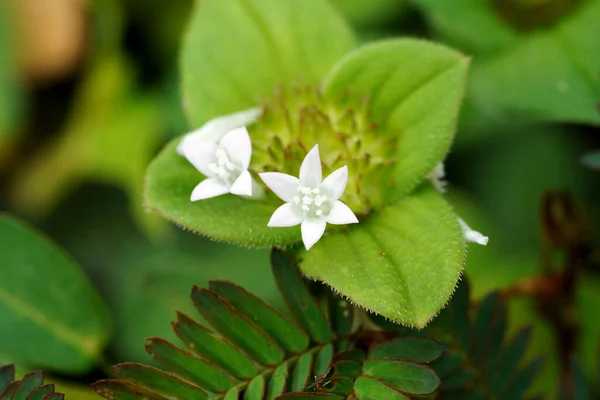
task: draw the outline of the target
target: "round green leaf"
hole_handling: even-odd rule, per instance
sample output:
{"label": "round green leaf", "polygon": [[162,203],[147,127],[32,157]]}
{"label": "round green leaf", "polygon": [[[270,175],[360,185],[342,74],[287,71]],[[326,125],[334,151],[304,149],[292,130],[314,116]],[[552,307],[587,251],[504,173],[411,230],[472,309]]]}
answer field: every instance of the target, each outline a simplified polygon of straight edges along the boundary
{"label": "round green leaf", "polygon": [[441,195],[429,185],[423,185],[412,194],[395,205],[389,206],[353,227],[346,232],[327,235],[308,252],[303,249],[299,250],[300,268],[306,275],[325,282],[355,303],[402,324],[422,328],[434,317],[447,302],[453,292],[462,269],[465,255],[465,243],[456,216]]}
{"label": "round green leaf", "polygon": [[377,378],[404,392],[414,394],[428,394],[434,392],[440,384],[440,380],[432,369],[427,366],[410,362],[394,360],[380,359],[370,359],[365,361],[362,372],[366,375]]}
{"label": "round green leaf", "polygon": [[377,400],[381,399],[400,400],[410,399],[409,397],[387,384],[377,379],[364,376],[361,376],[355,381],[354,390],[361,400]]}
{"label": "round green leaf", "polygon": [[184,158],[176,152],[177,139],[168,145],[155,159],[150,165],[147,172],[145,191],[145,203],[147,207],[157,212],[167,219],[183,227],[218,240],[261,247],[293,243],[301,239],[299,227],[270,229],[267,224],[274,210],[272,205],[260,201],[244,199],[230,194],[196,202],[189,200],[193,189],[204,177]]}
{"label": "round green leaf", "polygon": [[336,61],[355,46],[354,35],[341,17],[326,0],[204,0],[199,2],[193,15],[182,49],[182,71],[184,104],[191,123],[197,127],[213,117],[256,106],[262,97],[272,93],[280,84],[289,84],[299,81],[306,83],[317,83]]}
{"label": "round green leaf", "polygon": [[446,47],[415,39],[399,39],[376,43],[359,48],[340,61],[325,80],[324,87],[325,94],[335,100],[349,91],[357,96],[368,96],[373,120],[381,125],[384,135],[397,138],[397,156],[394,173],[394,197],[398,198],[410,192],[445,158],[454,136],[456,122],[466,82],[468,59],[460,54]]}
{"label": "round green leaf", "polygon": [[70,258],[48,240],[23,223],[5,215],[0,215],[0,241],[2,249],[0,253],[0,263],[2,271],[0,282],[0,351],[17,361],[66,372],[83,372],[90,368],[98,358],[108,338],[110,323],[108,311],[95,289]]}

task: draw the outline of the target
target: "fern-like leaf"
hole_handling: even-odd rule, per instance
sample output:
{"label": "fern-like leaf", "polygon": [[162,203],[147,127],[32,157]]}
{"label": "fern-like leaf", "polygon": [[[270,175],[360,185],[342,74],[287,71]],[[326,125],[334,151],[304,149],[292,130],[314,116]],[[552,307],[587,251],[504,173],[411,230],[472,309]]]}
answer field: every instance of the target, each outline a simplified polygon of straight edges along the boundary
{"label": "fern-like leaf", "polygon": [[64,399],[64,395],[54,391],[54,384],[43,385],[43,380],[44,376],[42,371],[35,371],[26,375],[20,380],[15,380],[15,372],[13,364],[0,367],[0,400],[60,400]]}
{"label": "fern-like leaf", "polygon": [[396,331],[353,331],[353,306],[329,291],[326,301],[317,300],[308,290],[297,267],[285,253],[275,250],[271,258],[274,276],[289,310],[285,315],[232,282],[211,281],[208,288],[193,287],[191,299],[206,323],[202,324],[179,312],[172,327],[187,349],[180,347],[158,338],[150,338],[146,348],[162,369],[131,363],[119,364],[112,368],[115,379],[103,380],[94,384],[95,390],[105,398],[114,400],[137,399],[226,399],[260,400],[265,399],[332,399],[349,397],[359,399],[406,399],[413,395],[429,394],[437,389],[440,382],[434,370],[428,364],[441,356],[444,351],[436,341],[422,337],[400,337]]}

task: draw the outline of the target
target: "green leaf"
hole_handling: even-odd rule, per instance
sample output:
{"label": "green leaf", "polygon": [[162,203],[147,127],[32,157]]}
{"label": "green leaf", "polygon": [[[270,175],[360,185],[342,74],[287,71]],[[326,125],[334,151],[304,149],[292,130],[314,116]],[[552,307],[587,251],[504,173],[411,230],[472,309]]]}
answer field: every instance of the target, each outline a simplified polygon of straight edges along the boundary
{"label": "green leaf", "polygon": [[440,384],[440,380],[432,369],[424,365],[415,363],[398,360],[384,359],[367,359],[363,366],[363,373],[368,376],[375,377],[389,384],[406,393],[421,394],[428,394],[434,392]]}
{"label": "green leaf", "polygon": [[312,368],[313,357],[311,353],[305,353],[299,358],[294,367],[293,377],[291,389],[292,392],[300,392],[306,387],[309,380],[311,376]]}
{"label": "green leaf", "polygon": [[267,391],[266,400],[272,400],[281,394],[285,390],[286,382],[288,375],[288,367],[287,363],[283,363],[278,367],[275,370],[269,381]]}
{"label": "green leaf", "polygon": [[377,28],[384,24],[390,23],[398,18],[406,8],[406,0],[372,0],[368,2],[361,0],[330,0],[334,4],[354,26],[361,28]]}
{"label": "green leaf", "polygon": [[294,243],[299,240],[299,230],[294,228],[274,229],[266,227],[273,212],[273,206],[267,203],[245,199],[230,194],[197,202],[190,202],[190,196],[193,189],[204,177],[184,158],[176,152],[178,141],[174,140],[161,151],[148,167],[145,186],[145,205],[168,220],[188,229],[221,241],[261,247]]}
{"label": "green leaf", "polygon": [[249,355],[264,365],[277,365],[283,360],[284,354],[282,349],[247,317],[234,309],[223,299],[215,293],[195,286],[192,292],[192,298],[195,305],[202,316],[207,321],[219,332],[230,339],[234,344],[242,349]]}
{"label": "green leaf", "polygon": [[383,134],[397,139],[397,154],[394,172],[394,195],[398,198],[412,191],[444,158],[448,152],[454,136],[456,122],[466,82],[468,58],[444,46],[413,39],[396,39],[363,46],[348,55],[337,64],[326,79],[324,85],[324,93],[332,99],[337,99],[349,91],[356,96],[368,96],[373,121],[381,125]]}
{"label": "green leaf", "polygon": [[244,400],[262,400],[266,389],[265,380],[263,375],[259,375],[250,381],[244,395]]}
{"label": "green leaf", "polygon": [[436,360],[444,354],[444,349],[436,342],[428,338],[416,337],[409,337],[385,342],[371,350],[368,356],[375,358],[398,358],[417,362],[426,363]]}
{"label": "green leaf", "polygon": [[23,377],[15,391],[14,395],[13,395],[11,400],[27,400],[29,394],[37,387],[43,385],[43,373],[40,371],[36,371],[28,374]]}
{"label": "green leaf", "polygon": [[304,283],[297,268],[290,257],[280,250],[274,249],[271,254],[271,259],[272,269],[278,286],[293,315],[301,324],[304,328],[317,342],[324,343],[329,342],[333,337],[327,320],[314,299],[309,292]]}
{"label": "green leaf", "polygon": [[[232,385],[232,380],[227,374],[218,367],[202,359],[196,357],[164,340],[157,338],[152,338],[146,346],[147,351],[152,355],[159,364],[183,377],[190,382],[214,392],[226,392]],[[143,372],[148,373],[148,371]]]}
{"label": "green leaf", "polygon": [[150,400],[169,400],[168,398],[155,393],[151,391],[125,381],[113,380],[102,380],[93,384],[93,387],[100,396],[113,400],[137,400],[141,399]]}
{"label": "green leaf", "polygon": [[184,381],[173,375],[164,372],[153,367],[149,367],[134,363],[124,363],[112,367],[111,371],[115,377],[146,387],[163,396],[179,400],[198,399],[206,399],[208,396],[203,390]]}
{"label": "green leaf", "polygon": [[184,314],[178,312],[177,322],[172,325],[178,337],[195,353],[209,361],[218,365],[231,375],[240,378],[247,378],[255,376],[258,372],[257,368],[248,357],[230,343],[201,325],[195,322]]}
{"label": "green leaf", "polygon": [[598,109],[598,101],[600,97],[600,83],[597,76],[597,67],[600,62],[600,44],[594,38],[600,35],[600,26],[596,23],[600,17],[600,2],[590,1],[578,7],[577,11],[551,30],[542,31],[522,40],[516,45],[491,58],[483,60],[478,64],[474,64],[471,88],[475,100],[489,108],[500,110],[508,116],[524,116],[538,120],[549,121],[600,124],[600,113]]}
{"label": "green leaf", "polygon": [[441,195],[429,185],[423,185],[414,193],[396,204],[389,206],[342,234],[327,235],[309,252],[299,249],[298,256],[302,261],[299,266],[306,275],[325,282],[355,303],[393,320],[410,326],[423,327],[434,317],[447,302],[454,289],[462,268],[465,252],[463,235],[456,217]]}
{"label": "green leaf", "polygon": [[381,399],[398,400],[411,399],[401,392],[393,388],[393,387],[382,381],[371,377],[361,376],[356,381],[354,385],[354,389],[361,400],[377,400]]}
{"label": "green leaf", "polygon": [[261,98],[272,93],[279,85],[292,83],[299,80],[305,83],[318,83],[322,77],[340,57],[354,47],[354,37],[340,15],[324,0],[238,0],[226,2],[219,0],[204,0],[198,4],[193,15],[183,44],[181,69],[184,102],[189,119],[193,126],[200,126],[213,117],[257,106]]}
{"label": "green leaf", "polygon": [[600,152],[593,152],[585,155],[582,159],[582,163],[588,167],[594,170],[600,170]]}
{"label": "green leaf", "polygon": [[4,392],[8,386],[14,379],[15,372],[14,367],[13,365],[8,365],[0,367],[0,393]]}
{"label": "green leaf", "polygon": [[0,331],[0,352],[7,354],[13,359],[31,364],[51,367],[55,370],[66,372],[82,372],[88,370],[97,360],[108,338],[110,323],[108,312],[97,292],[71,259],[52,243],[25,224],[0,213],[0,241],[3,249],[0,253],[0,264],[2,268],[2,278],[0,282],[0,319],[5,328]]}
{"label": "green leaf", "polygon": [[291,321],[263,301],[249,293],[239,286],[226,281],[211,281],[208,288],[222,297],[227,298],[228,302],[237,310],[246,315],[254,315],[252,322],[255,324],[287,351],[292,352],[300,352],[305,350],[309,344],[309,337]]}
{"label": "green leaf", "polygon": [[318,352],[316,356],[313,368],[314,375],[317,379],[323,377],[327,375],[330,369],[333,358],[333,352],[334,350],[332,344],[328,344],[321,348]]}
{"label": "green leaf", "polygon": [[46,396],[54,392],[54,384],[51,384],[47,385],[41,386],[33,390],[26,399],[29,400],[43,400],[47,397]]}

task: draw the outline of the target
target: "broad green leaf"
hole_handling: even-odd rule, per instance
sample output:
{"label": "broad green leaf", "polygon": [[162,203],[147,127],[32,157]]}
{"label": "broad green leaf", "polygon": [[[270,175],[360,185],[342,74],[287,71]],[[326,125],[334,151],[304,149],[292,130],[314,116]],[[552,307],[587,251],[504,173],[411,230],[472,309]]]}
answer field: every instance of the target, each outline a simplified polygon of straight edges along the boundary
{"label": "broad green leaf", "polygon": [[585,155],[582,159],[583,164],[594,170],[600,170],[600,152],[593,152]]}
{"label": "broad green leaf", "polygon": [[355,46],[353,35],[343,19],[326,0],[235,0],[225,2],[221,0],[204,0],[199,3],[194,12],[183,44],[181,69],[184,104],[190,121],[194,127],[202,125],[210,118],[257,106],[263,96],[270,95],[279,85],[300,82],[316,84],[338,59]]}
{"label": "broad green leaf", "polygon": [[395,39],[363,46],[351,53],[340,61],[325,80],[324,91],[327,96],[333,99],[341,97],[349,90],[355,96],[368,96],[373,121],[381,125],[383,135],[396,138],[397,154],[394,175],[394,199],[411,192],[445,157],[448,152],[454,136],[456,122],[465,87],[468,65],[468,58],[446,47],[424,41],[411,39]]}
{"label": "broad green leaf", "polygon": [[0,330],[0,351],[19,361],[67,372],[82,372],[88,370],[97,360],[108,338],[110,323],[108,312],[97,292],[71,259],[47,239],[23,223],[0,213],[0,232],[2,276],[0,283],[0,319],[4,328]]}
{"label": "broad green leaf", "polygon": [[409,397],[382,381],[371,377],[361,376],[355,381],[354,390],[361,400],[377,400],[381,399],[400,400],[410,399]]}
{"label": "broad green leaf", "polygon": [[192,320],[185,314],[178,312],[177,322],[173,324],[173,328],[178,336],[192,351],[205,359],[218,365],[231,375],[240,378],[251,378],[257,374],[257,367],[251,360],[225,339]]}
{"label": "broad green leaf", "polygon": [[397,360],[377,359],[367,359],[363,365],[363,372],[365,375],[377,378],[406,393],[421,394],[428,394],[434,392],[440,384],[439,380],[432,369],[424,365]]}
{"label": "broad green leaf", "polygon": [[309,337],[290,320],[263,301],[252,295],[241,287],[229,282],[219,281],[211,281],[209,284],[209,289],[226,299],[233,307],[242,313],[253,317],[252,322],[260,328],[284,349],[289,352],[296,353],[305,350],[309,344]]}
{"label": "broad green leaf", "polygon": [[155,368],[133,363],[126,363],[114,366],[111,370],[116,377],[144,387],[164,396],[178,400],[199,399],[206,399],[208,396],[203,390],[184,381],[173,375],[164,372]]}
{"label": "broad green leaf", "polygon": [[225,337],[243,350],[257,361],[264,365],[277,365],[283,360],[284,354],[283,350],[247,317],[232,308],[227,301],[214,293],[202,288],[194,287],[192,294],[192,299],[199,313],[218,331]]}
{"label": "broad green leaf", "polygon": [[226,392],[232,385],[232,380],[222,369],[181,349],[162,339],[156,338],[152,338],[146,346],[147,351],[153,356],[158,363],[173,372],[183,377],[190,382],[206,388],[214,392]]}
{"label": "broad green leaf", "polygon": [[308,252],[299,249],[300,267],[306,275],[325,282],[355,303],[395,321],[415,327],[424,327],[448,301],[455,287],[462,268],[465,252],[464,238],[456,217],[450,207],[436,190],[427,184],[422,186],[412,194],[396,204],[389,206],[341,234],[327,235]]}
{"label": "broad green leaf", "polygon": [[92,384],[97,393],[103,397],[112,399],[113,400],[137,400],[141,399],[150,400],[169,400],[168,398],[157,394],[136,385],[127,382],[115,380],[103,380]]}
{"label": "broad green leaf", "polygon": [[191,202],[190,197],[193,189],[204,177],[184,158],[175,151],[179,141],[175,140],[165,147],[152,162],[147,170],[145,192],[145,205],[165,218],[185,228],[222,241],[261,247],[294,243],[300,239],[300,233],[297,227],[278,229],[268,228],[267,224],[273,212],[273,206],[264,202],[245,199],[230,194],[196,202]]}
{"label": "broad green leaf", "polygon": [[333,337],[328,322],[315,300],[307,289],[297,268],[290,256],[279,250],[274,249],[271,254],[271,261],[273,274],[284,298],[293,315],[316,342],[321,343],[328,343]]}
{"label": "broad green leaf", "polygon": [[597,67],[600,63],[600,44],[595,38],[600,36],[600,26],[597,22],[600,18],[600,1],[590,1],[581,5],[576,12],[552,29],[538,32],[493,57],[474,64],[470,90],[476,101],[501,111],[508,116],[523,116],[538,120],[583,123],[600,125],[600,113],[598,109],[598,101],[600,97],[600,84]]}
{"label": "broad green leaf", "polygon": [[436,342],[428,338],[418,337],[409,337],[388,341],[383,343],[374,348],[368,355],[372,358],[397,358],[426,363],[433,361],[440,357],[444,353],[444,349]]}

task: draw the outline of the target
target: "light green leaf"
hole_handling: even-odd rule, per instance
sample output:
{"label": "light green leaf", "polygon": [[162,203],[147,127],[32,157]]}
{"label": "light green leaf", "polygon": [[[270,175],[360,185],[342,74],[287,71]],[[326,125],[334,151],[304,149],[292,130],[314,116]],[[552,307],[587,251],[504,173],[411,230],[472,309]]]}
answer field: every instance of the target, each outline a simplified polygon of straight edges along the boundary
{"label": "light green leaf", "polygon": [[355,45],[353,35],[341,16],[324,0],[202,0],[194,13],[183,45],[181,71],[183,83],[183,96],[189,119],[193,126],[200,126],[211,118],[258,105],[262,97],[271,94],[279,85],[299,82],[316,84],[335,62]]}
{"label": "light green leaf", "polygon": [[300,239],[300,232],[297,227],[278,229],[268,228],[267,224],[274,210],[272,205],[264,202],[245,199],[230,194],[196,202],[190,201],[190,196],[195,186],[204,178],[188,161],[176,152],[177,139],[168,145],[154,160],[150,165],[147,172],[145,195],[146,206],[176,224],[218,240],[248,245],[263,247],[293,243]]}
{"label": "light green leaf", "polygon": [[361,400],[378,400],[383,398],[391,400],[405,400],[410,398],[391,386],[377,379],[371,378],[372,377],[361,376],[355,381],[354,388],[357,394]]}
{"label": "light green leaf", "polygon": [[446,47],[420,40],[406,39],[397,39],[364,46],[351,53],[336,65],[324,83],[325,94],[332,99],[340,98],[350,89],[355,96],[369,96],[372,120],[381,125],[384,134],[397,139],[397,156],[394,174],[394,197],[398,198],[410,192],[432,171],[436,164],[443,160],[449,150],[454,135],[456,122],[466,82],[468,59],[460,54]]}
{"label": "light green leaf", "polygon": [[305,274],[328,284],[355,303],[400,323],[420,328],[425,326],[447,302],[455,287],[462,268],[465,255],[465,244],[456,216],[440,194],[429,185],[423,185],[412,194],[395,205],[389,206],[353,227],[343,234],[328,234],[308,252],[299,249],[300,267]]}
{"label": "light green leaf", "polygon": [[108,338],[110,323],[108,313],[100,297],[84,275],[64,253],[50,242],[26,225],[6,215],[0,215],[0,231],[2,278],[0,282],[0,320],[2,324],[0,331],[0,352],[7,354],[16,361],[67,372],[82,372],[88,370],[97,360]]}

